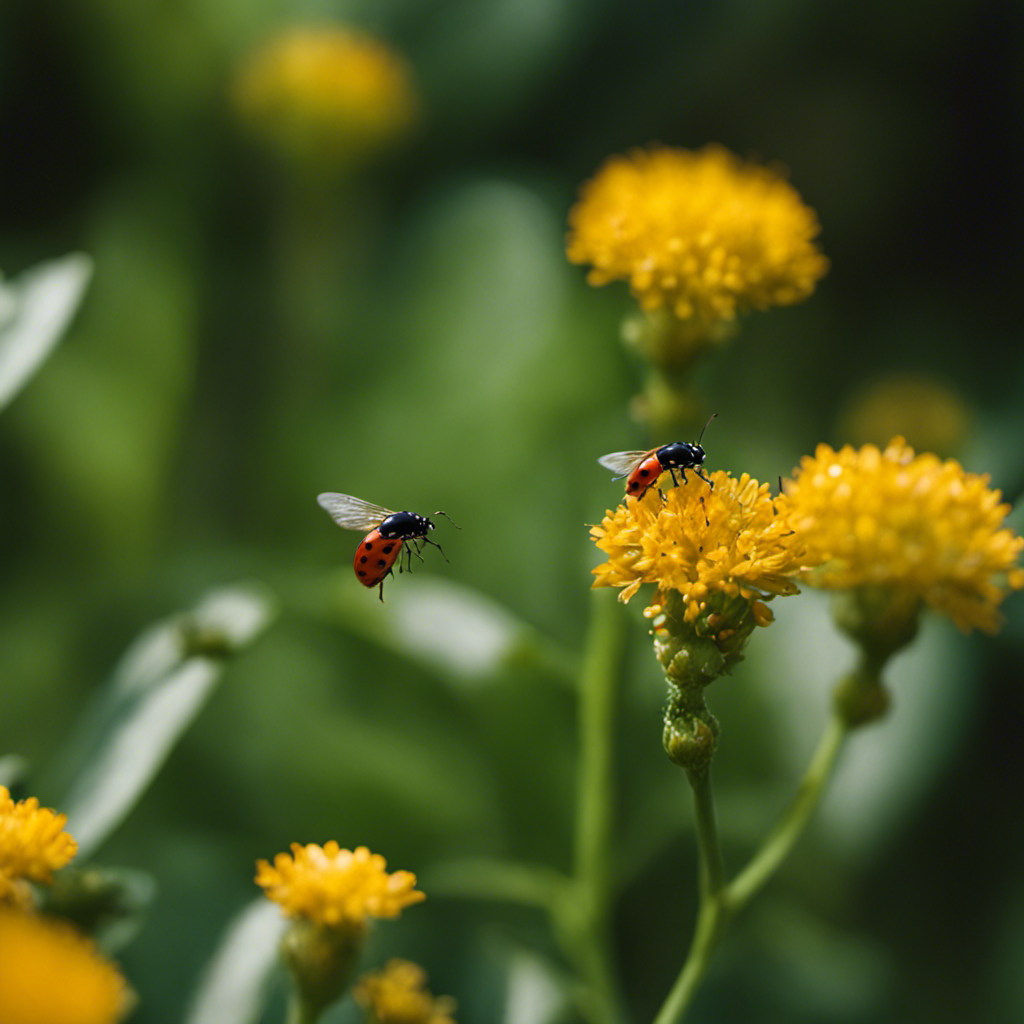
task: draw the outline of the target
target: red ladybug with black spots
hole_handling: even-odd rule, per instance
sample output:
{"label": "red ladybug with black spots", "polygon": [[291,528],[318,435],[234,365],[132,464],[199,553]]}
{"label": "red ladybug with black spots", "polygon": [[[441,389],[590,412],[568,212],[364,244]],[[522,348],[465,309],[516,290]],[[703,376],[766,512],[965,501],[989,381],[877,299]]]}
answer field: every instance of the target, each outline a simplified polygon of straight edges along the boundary
{"label": "red ladybug with black spots", "polygon": [[[340,527],[348,529],[368,532],[358,547],[354,559],[354,571],[360,582],[368,588],[379,585],[379,597],[383,603],[383,584],[404,549],[408,559],[406,569],[411,569],[412,554],[420,558],[420,542],[436,547],[448,561],[439,544],[429,539],[427,534],[436,527],[428,517],[405,511],[395,512],[349,495],[327,492],[319,495],[317,501]],[[447,517],[445,512],[435,513]]]}
{"label": "red ladybug with black spots", "polygon": [[713,483],[701,470],[706,456],[700,442],[708,425],[717,414],[712,414],[705,425],[696,443],[678,441],[645,451],[628,451],[611,453],[597,459],[601,465],[617,474],[617,478],[627,477],[626,492],[640,499],[665,471],[670,472],[675,486],[679,484],[676,474],[677,470],[682,474],[682,482],[686,484],[686,470],[690,470],[713,488]]}

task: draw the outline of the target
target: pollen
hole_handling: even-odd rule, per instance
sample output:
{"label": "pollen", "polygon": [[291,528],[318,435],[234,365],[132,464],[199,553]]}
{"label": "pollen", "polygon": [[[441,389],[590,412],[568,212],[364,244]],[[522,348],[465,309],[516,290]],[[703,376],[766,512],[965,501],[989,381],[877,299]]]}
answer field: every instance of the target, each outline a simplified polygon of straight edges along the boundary
{"label": "pollen", "polygon": [[667,491],[663,499],[654,486],[640,499],[629,498],[590,531],[597,546],[609,559],[594,570],[594,587],[623,587],[618,598],[627,602],[645,582],[657,584],[660,593],[677,591],[685,605],[685,621],[692,622],[727,601],[739,597],[753,603],[756,624],[769,625],[772,616],[763,602],[777,595],[798,592],[792,578],[808,563],[805,547],[794,534],[786,517],[778,512],[768,484],[762,484],[745,473],[737,478],[721,470],[710,475],[714,488],[693,480]]}
{"label": "pollen", "polygon": [[265,860],[257,861],[256,883],[264,889],[268,898],[281,905],[286,915],[301,917],[331,927],[363,929],[371,918],[394,918],[406,907],[422,901],[426,895],[415,889],[416,877],[409,871],[386,872],[386,859],[364,847],[348,850],[331,841],[323,846],[292,844],[290,853],[279,853],[271,864]]}
{"label": "pollen", "polygon": [[918,455],[898,436],[883,451],[873,445],[835,450],[823,444],[802,460],[780,501],[811,556],[821,565],[806,576],[809,584],[831,589],[881,586],[920,600],[949,617],[965,633],[974,628],[993,634],[1001,624],[999,605],[1010,590],[1024,588],[1024,572],[1018,563],[1024,540],[1004,525],[1011,506],[1002,502],[1000,492],[989,487],[989,476],[967,473],[956,460],[941,460],[933,454]]}
{"label": "pollen", "polygon": [[49,809],[40,807],[36,798],[15,802],[6,787],[0,785],[0,902],[14,901],[20,880],[48,883],[54,871],[66,865],[75,855],[77,844],[70,834],[64,831],[66,816]]}
{"label": "pollen", "polygon": [[240,116],[264,140],[284,154],[309,165],[334,166],[352,162],[395,141],[408,131],[415,119],[417,104],[409,69],[402,58],[383,43],[346,27],[294,28],[270,40],[263,48],[250,54],[238,70],[232,92],[233,103]]}
{"label": "pollen", "polygon": [[102,957],[93,945],[67,925],[54,923],[32,915],[0,909],[0,1020],[5,1024],[112,1024],[121,1019],[130,1002],[128,987],[116,967]]}
{"label": "pollen", "polygon": [[426,987],[427,978],[425,972],[416,964],[398,959],[391,959],[382,971],[363,976],[354,989],[355,999],[367,1010],[375,1024],[455,1024],[451,1015],[455,1009],[455,1001],[449,997],[434,997]]}
{"label": "pollen", "polygon": [[570,212],[566,254],[571,262],[590,266],[588,282],[597,286],[623,279],[644,310],[666,308],[682,321],[697,321],[711,327],[734,319],[739,311],[798,303],[810,295],[829,265],[814,241],[820,230],[815,212],[803,203],[795,189],[774,169],[743,162],[720,146],[709,146],[697,152],[656,146],[611,158],[581,190],[580,199]]}

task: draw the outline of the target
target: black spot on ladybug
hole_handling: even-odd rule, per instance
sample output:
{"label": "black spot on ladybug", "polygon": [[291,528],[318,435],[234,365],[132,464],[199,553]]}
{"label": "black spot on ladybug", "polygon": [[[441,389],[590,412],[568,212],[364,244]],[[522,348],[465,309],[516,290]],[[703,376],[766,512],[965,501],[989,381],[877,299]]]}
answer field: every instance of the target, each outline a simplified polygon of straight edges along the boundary
{"label": "black spot on ladybug", "polygon": [[358,570],[358,572],[357,573],[359,577],[364,577],[366,576],[366,572],[362,570]]}
{"label": "black spot on ladybug", "polygon": [[368,560],[368,556],[364,555],[360,558],[361,563],[365,564]]}
{"label": "black spot on ladybug", "polygon": [[384,547],[383,551],[385,554],[389,554],[393,549],[394,545],[388,545]]}
{"label": "black spot on ladybug", "polygon": [[650,471],[646,469],[641,469],[640,474],[642,477],[646,477],[650,475]]}
{"label": "black spot on ladybug", "polygon": [[379,567],[383,567],[387,564],[385,559],[380,559],[376,562]]}
{"label": "black spot on ladybug", "polygon": [[365,544],[365,548],[367,551],[372,550],[372,545],[368,540]]}

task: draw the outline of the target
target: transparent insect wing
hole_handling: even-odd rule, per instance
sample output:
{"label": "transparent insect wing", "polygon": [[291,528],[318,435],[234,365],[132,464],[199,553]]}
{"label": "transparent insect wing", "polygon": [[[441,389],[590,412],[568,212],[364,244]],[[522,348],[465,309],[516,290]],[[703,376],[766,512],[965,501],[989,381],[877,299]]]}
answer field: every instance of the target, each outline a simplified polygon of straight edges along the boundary
{"label": "transparent insect wing", "polygon": [[317,498],[318,503],[332,518],[342,528],[359,531],[369,531],[379,526],[384,519],[393,514],[390,510],[367,502],[353,496],[331,492],[319,494]]}
{"label": "transparent insect wing", "polygon": [[646,451],[627,451],[611,453],[603,456],[598,459],[599,464],[616,474],[616,478],[627,477],[653,450]]}

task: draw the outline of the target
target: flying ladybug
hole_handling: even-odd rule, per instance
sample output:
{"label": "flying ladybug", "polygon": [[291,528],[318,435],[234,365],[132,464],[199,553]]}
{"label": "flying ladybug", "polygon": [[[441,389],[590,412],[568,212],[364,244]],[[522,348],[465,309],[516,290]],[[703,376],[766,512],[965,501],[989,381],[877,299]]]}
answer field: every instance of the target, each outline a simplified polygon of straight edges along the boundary
{"label": "flying ladybug", "polygon": [[718,414],[714,413],[706,422],[696,443],[677,441],[646,451],[626,451],[607,454],[598,459],[599,464],[617,474],[616,479],[627,478],[626,492],[638,498],[642,497],[664,472],[670,472],[675,486],[680,485],[676,475],[677,470],[682,474],[682,483],[686,484],[686,470],[690,470],[713,488],[713,483],[703,472],[701,468],[705,460],[705,452],[700,443],[707,427]]}
{"label": "flying ladybug", "polygon": [[[318,495],[317,501],[340,527],[347,529],[368,532],[357,548],[354,560],[354,571],[360,582],[368,588],[380,585],[379,596],[383,603],[383,582],[393,571],[393,566],[400,556],[404,544],[408,561],[406,569],[411,570],[412,554],[423,560],[420,554],[421,542],[436,547],[448,561],[441,547],[426,535],[436,527],[429,518],[407,511],[395,512],[349,495],[328,492]],[[433,513],[450,519],[445,512]]]}

